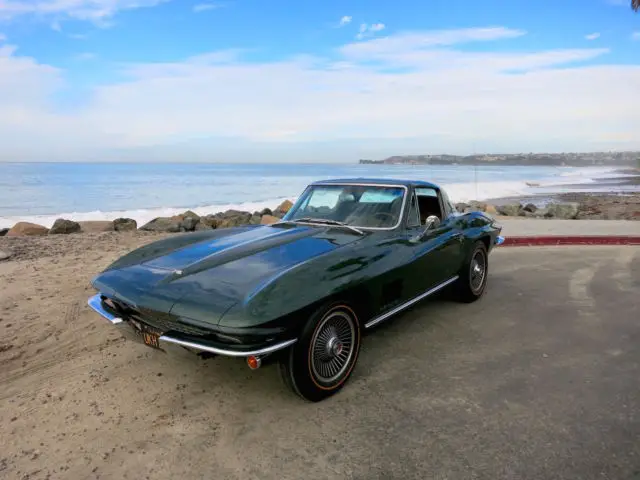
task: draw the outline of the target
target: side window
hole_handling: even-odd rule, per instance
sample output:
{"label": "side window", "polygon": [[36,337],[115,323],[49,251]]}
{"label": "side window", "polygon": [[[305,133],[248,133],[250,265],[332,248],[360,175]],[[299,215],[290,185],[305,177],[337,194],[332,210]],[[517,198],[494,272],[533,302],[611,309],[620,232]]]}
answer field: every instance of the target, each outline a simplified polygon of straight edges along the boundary
{"label": "side window", "polygon": [[445,216],[447,216],[452,213],[456,213],[457,211],[454,204],[452,203],[447,194],[444,190],[440,190],[440,192],[442,199],[443,206],[445,210]]}
{"label": "side window", "polygon": [[407,223],[407,227],[416,227],[421,225],[420,218],[420,213],[416,195],[414,191],[411,195]]}

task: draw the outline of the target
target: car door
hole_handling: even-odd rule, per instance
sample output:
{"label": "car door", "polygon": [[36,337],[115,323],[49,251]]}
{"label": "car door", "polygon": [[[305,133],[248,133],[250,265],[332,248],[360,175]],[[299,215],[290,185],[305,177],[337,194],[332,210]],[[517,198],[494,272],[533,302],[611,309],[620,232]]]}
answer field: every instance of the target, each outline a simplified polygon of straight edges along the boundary
{"label": "car door", "polygon": [[[421,190],[413,189],[408,211],[406,233],[406,246],[410,251],[409,263],[407,267],[408,280],[406,285],[411,285],[411,296],[415,297],[446,282],[455,275],[456,261],[461,252],[463,236],[457,225],[455,217],[447,215],[447,211],[443,208],[437,192],[432,188],[430,194],[435,194],[433,205],[439,205],[439,212],[420,212],[418,197]],[[439,219],[439,225],[427,229],[421,218],[426,220],[427,214],[436,214]]]}

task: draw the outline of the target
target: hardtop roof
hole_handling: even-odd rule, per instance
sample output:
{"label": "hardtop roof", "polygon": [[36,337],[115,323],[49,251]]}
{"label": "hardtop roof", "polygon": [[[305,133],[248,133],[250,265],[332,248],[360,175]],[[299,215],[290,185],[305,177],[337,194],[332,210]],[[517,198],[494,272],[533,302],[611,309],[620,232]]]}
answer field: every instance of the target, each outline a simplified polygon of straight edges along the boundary
{"label": "hardtop roof", "polygon": [[380,185],[415,186],[439,189],[441,187],[428,181],[418,180],[396,179],[384,178],[343,178],[339,179],[332,179],[313,182],[312,185],[323,184],[333,184],[337,185],[342,184],[365,184]]}

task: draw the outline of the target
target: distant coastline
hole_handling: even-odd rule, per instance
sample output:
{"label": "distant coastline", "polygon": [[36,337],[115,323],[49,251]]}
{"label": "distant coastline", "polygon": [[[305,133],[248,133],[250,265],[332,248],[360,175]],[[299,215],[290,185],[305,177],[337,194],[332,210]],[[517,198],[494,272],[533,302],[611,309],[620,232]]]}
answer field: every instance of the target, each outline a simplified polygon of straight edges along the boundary
{"label": "distant coastline", "polygon": [[462,156],[448,154],[416,155],[397,155],[380,160],[360,159],[358,164],[411,165],[482,165],[489,166],[493,165],[506,166],[561,166],[582,167],[595,166],[616,167],[633,167],[640,168],[640,151],[629,151],[627,152],[598,152],[576,153],[532,153],[510,154],[481,154]]}

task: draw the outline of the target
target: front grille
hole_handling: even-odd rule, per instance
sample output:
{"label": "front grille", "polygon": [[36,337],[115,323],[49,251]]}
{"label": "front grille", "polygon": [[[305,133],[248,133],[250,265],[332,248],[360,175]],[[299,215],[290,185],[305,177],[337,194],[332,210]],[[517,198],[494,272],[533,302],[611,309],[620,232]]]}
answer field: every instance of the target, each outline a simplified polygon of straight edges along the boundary
{"label": "front grille", "polygon": [[155,329],[160,330],[163,334],[170,331],[174,331],[193,336],[201,336],[210,335],[214,332],[208,330],[180,322],[178,317],[169,313],[160,312],[145,308],[136,308],[124,302],[110,298],[108,300],[116,308],[112,308],[109,304],[105,302],[103,296],[103,306],[117,315],[122,316],[125,320],[130,319],[143,323]]}

